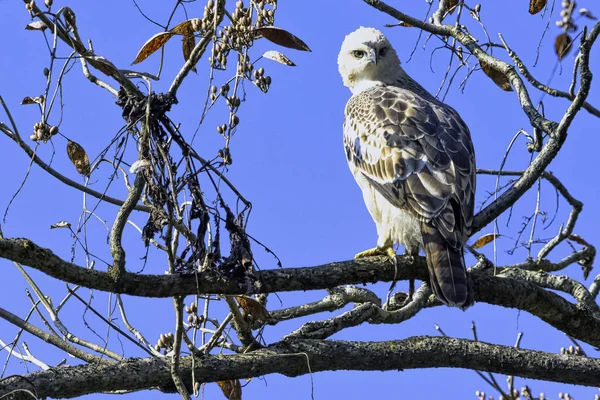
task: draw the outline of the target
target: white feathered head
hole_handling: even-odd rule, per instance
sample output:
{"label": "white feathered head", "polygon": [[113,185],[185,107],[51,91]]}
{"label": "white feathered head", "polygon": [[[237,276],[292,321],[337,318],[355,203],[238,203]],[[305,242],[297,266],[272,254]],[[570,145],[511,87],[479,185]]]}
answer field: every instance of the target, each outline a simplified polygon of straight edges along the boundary
{"label": "white feathered head", "polygon": [[384,34],[380,31],[373,28],[361,27],[360,28],[346,36],[338,56],[338,67],[344,83],[344,85],[352,89],[356,84],[363,80],[374,81],[388,82],[396,76],[402,71],[397,54]]}

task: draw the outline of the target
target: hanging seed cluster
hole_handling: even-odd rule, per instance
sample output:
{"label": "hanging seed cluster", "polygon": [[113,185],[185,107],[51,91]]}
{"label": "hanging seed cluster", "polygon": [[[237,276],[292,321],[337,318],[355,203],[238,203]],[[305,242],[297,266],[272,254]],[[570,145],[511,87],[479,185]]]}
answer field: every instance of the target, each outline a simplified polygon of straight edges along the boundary
{"label": "hanging seed cluster", "polygon": [[50,138],[58,133],[58,126],[51,126],[43,122],[37,122],[33,128],[33,133],[30,137],[31,140],[36,141],[40,141],[47,142]]}
{"label": "hanging seed cluster", "polygon": [[[217,31],[209,62],[212,67],[219,70],[226,70],[229,56],[232,52],[237,55],[236,76],[219,88],[215,85],[211,86],[209,95],[212,105],[220,98],[224,99],[226,105],[229,109],[229,117],[227,122],[217,125],[216,130],[225,140],[225,147],[219,150],[217,155],[225,165],[231,164],[232,160],[229,148],[229,140],[235,129],[240,124],[240,119],[237,113],[242,101],[237,93],[240,82],[247,79],[265,93],[269,90],[272,80],[271,76],[266,76],[264,68],[255,69],[254,65],[251,61],[248,51],[253,44],[255,36],[254,29],[273,25],[277,4],[276,0],[269,0],[251,1],[247,7],[242,0],[235,2],[235,8],[229,20],[230,24]],[[204,22],[212,16],[213,0],[209,0],[205,9]]]}
{"label": "hanging seed cluster", "polygon": [[161,334],[157,343],[155,346],[156,351],[159,351],[164,350],[165,354],[173,348],[174,342],[174,337],[173,333],[169,333],[165,334]]}
{"label": "hanging seed cluster", "polygon": [[198,311],[197,304],[193,301],[190,305],[185,307],[185,312],[188,314],[187,321],[190,326],[197,329],[204,320],[204,316],[202,315],[198,315],[197,312]]}
{"label": "hanging seed cluster", "polygon": [[556,22],[556,26],[563,28],[567,32],[569,31],[574,32],[577,30],[577,26],[574,22],[573,17],[573,12],[576,6],[576,0],[562,0],[561,5],[563,9],[560,12],[561,19]]}

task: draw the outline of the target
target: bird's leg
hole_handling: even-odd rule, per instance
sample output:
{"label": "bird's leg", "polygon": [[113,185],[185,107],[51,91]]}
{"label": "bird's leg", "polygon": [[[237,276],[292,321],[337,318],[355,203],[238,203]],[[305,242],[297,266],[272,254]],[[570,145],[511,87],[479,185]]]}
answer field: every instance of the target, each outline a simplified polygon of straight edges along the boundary
{"label": "bird's leg", "polygon": [[[415,258],[418,254],[419,248],[418,250],[418,246],[416,249],[410,248],[405,248],[405,252],[404,256],[405,256],[408,262],[412,264],[414,262]],[[409,291],[408,296],[403,303],[401,307],[405,306],[412,301],[413,295],[414,295],[415,287],[414,279],[410,277],[409,282]]]}
{"label": "bird's leg", "polygon": [[380,256],[384,255],[389,257],[394,266],[394,277],[386,298],[384,309],[388,306],[391,294],[396,284],[397,280],[398,267],[397,260],[397,255],[392,245],[384,245],[384,246],[372,248],[356,254],[354,258],[357,259],[374,256]]}
{"label": "bird's leg", "polygon": [[392,262],[394,266],[394,277],[391,285],[388,291],[384,308],[386,311],[389,307],[389,303],[391,295],[395,287],[397,282],[398,266],[397,259],[397,255],[395,251],[392,246],[390,246],[385,249],[387,255],[390,259]]}

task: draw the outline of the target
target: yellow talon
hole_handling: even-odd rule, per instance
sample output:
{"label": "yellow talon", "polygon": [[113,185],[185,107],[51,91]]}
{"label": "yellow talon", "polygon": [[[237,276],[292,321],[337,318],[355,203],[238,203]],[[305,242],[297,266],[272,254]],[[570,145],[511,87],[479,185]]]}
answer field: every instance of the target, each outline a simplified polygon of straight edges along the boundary
{"label": "yellow talon", "polygon": [[395,251],[392,246],[390,246],[385,248],[385,251],[388,257],[390,257],[391,260],[394,261],[396,260],[397,255]]}
{"label": "yellow talon", "polygon": [[357,259],[375,256],[379,256],[384,254],[382,250],[381,249],[376,247],[376,248],[369,249],[356,254],[354,258]]}
{"label": "yellow talon", "polygon": [[368,257],[377,256],[387,256],[393,261],[395,261],[397,256],[392,246],[385,246],[387,247],[380,248],[378,247],[366,250],[356,254],[354,258],[357,259]]}

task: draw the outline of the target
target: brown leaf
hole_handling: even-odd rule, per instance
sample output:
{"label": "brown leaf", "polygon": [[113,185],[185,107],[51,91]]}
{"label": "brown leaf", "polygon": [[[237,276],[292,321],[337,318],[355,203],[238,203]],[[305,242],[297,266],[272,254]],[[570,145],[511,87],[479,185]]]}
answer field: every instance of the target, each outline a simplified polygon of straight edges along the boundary
{"label": "brown leaf", "polygon": [[79,173],[88,177],[90,173],[90,167],[89,160],[87,154],[81,145],[75,142],[69,140],[67,147],[67,153],[71,161]]}
{"label": "brown leaf", "polygon": [[262,55],[262,57],[267,58],[285,65],[290,66],[296,66],[296,64],[291,61],[288,57],[281,53],[280,52],[271,50],[266,52]]}
{"label": "brown leaf", "polygon": [[[194,32],[190,26],[184,34],[182,41],[183,56],[186,62],[188,61],[193,50],[196,44]],[[196,73],[196,68],[194,65],[191,69]]]}
{"label": "brown leaf", "polygon": [[287,31],[276,27],[269,26],[255,29],[254,31],[257,36],[261,35],[268,40],[272,42],[281,46],[304,51],[311,51],[309,47],[300,39],[294,35]]}
{"label": "brown leaf", "polygon": [[244,296],[236,296],[235,298],[239,305],[242,309],[246,315],[247,319],[251,322],[253,326],[257,325],[261,325],[268,320],[269,316],[269,312],[261,303],[254,299],[250,297]]}
{"label": "brown leaf", "polygon": [[458,6],[458,0],[449,0],[447,3],[447,7],[449,14],[452,14],[456,9],[457,4]]}
{"label": "brown leaf", "polygon": [[147,58],[156,51],[166,44],[166,42],[175,34],[171,32],[160,32],[149,39],[142,47],[138,53],[135,59],[132,63],[132,65],[139,63]]}
{"label": "brown leaf", "polygon": [[471,247],[475,249],[479,249],[483,247],[502,235],[498,234],[495,234],[491,233],[492,234],[486,234],[482,236],[478,239],[476,241]]}
{"label": "brown leaf", "polygon": [[500,72],[494,69],[486,63],[480,60],[480,65],[485,74],[493,80],[496,85],[505,91],[512,91],[512,86],[511,88],[510,82],[506,76]]}
{"label": "brown leaf", "polygon": [[590,246],[590,244],[585,240],[583,238],[576,234],[573,234],[569,235],[568,239],[573,241],[584,246]]}
{"label": "brown leaf", "polygon": [[223,393],[228,400],[242,400],[242,390],[240,382],[237,378],[236,380],[220,381],[217,382]]}
{"label": "brown leaf", "polygon": [[568,33],[564,32],[556,37],[555,42],[555,51],[560,61],[567,55],[571,48],[572,44],[572,40],[568,34]]}
{"label": "brown leaf", "polygon": [[543,10],[547,3],[547,0],[530,0],[529,9],[529,13],[533,15],[536,14],[542,10]]}
{"label": "brown leaf", "polygon": [[43,96],[39,96],[34,98],[27,96],[22,100],[20,104],[22,105],[41,104],[43,103],[44,98]]}
{"label": "brown leaf", "polygon": [[[184,57],[187,59],[190,56],[186,57],[186,46],[190,46],[190,39],[188,36],[191,34],[195,46],[195,40],[193,37],[194,28],[197,24],[194,18],[183,22],[177,25],[167,32],[160,32],[149,39],[141,48],[132,64],[133,65],[138,63],[144,60],[163,46],[176,34],[180,34],[184,35],[183,44]],[[188,53],[190,53],[194,46],[192,46]]]}
{"label": "brown leaf", "polygon": [[46,24],[42,21],[34,21],[26,26],[25,29],[26,30],[39,30],[43,31],[48,28]]}
{"label": "brown leaf", "polygon": [[181,23],[172,28],[169,32],[176,34],[186,34],[189,30],[193,30],[193,21],[191,20],[186,20],[188,21],[184,21]]}

